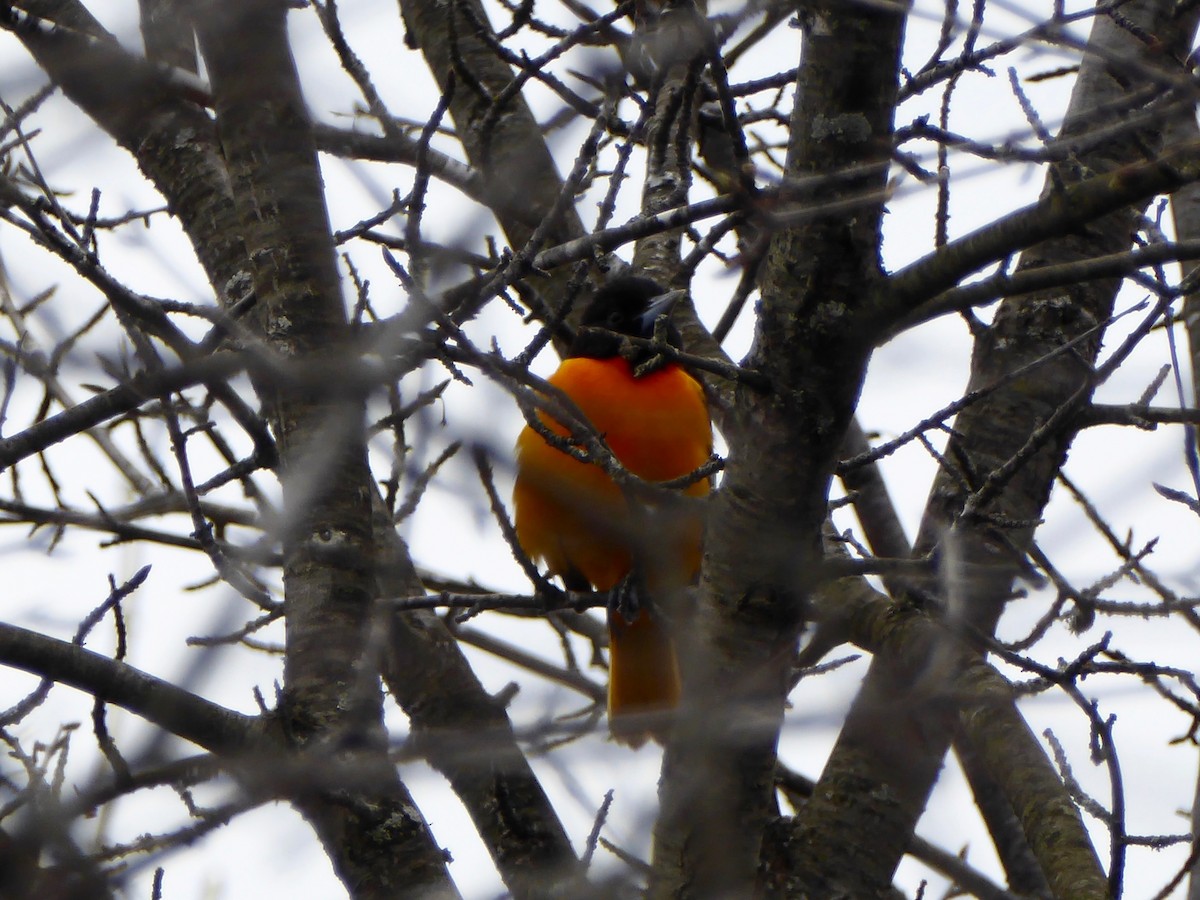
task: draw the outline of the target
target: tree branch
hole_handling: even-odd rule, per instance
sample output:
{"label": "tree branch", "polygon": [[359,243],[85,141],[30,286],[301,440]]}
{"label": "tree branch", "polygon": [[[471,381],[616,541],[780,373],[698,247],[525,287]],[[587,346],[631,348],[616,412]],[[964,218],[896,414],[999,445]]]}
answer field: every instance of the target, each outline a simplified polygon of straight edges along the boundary
{"label": "tree branch", "polygon": [[[807,586],[795,575],[816,570],[830,474],[866,368],[860,322],[845,298],[870,296],[880,279],[877,252],[893,111],[905,11],[903,6],[820,3],[805,9],[805,33],[792,120],[785,198],[802,200],[797,221],[782,213],[764,263],[756,340],[745,366],[768,381],[773,390],[761,394],[740,383],[728,429],[729,464],[709,517],[700,600],[688,646],[683,646],[684,700],[666,755],[650,897],[747,896],[753,892],[763,831],[771,811],[775,748]],[[847,196],[857,201],[852,217],[825,206]],[[815,896],[829,893],[801,876],[799,882]]]}
{"label": "tree branch", "polygon": [[267,741],[260,720],[227,710],[173,684],[81,647],[12,625],[0,623],[0,663],[77,689],[97,698],[120,706],[165,730],[214,753],[234,757],[275,746],[273,741]]}
{"label": "tree branch", "polygon": [[[290,735],[301,744],[338,740],[382,748],[382,710],[377,683],[378,662],[369,654],[373,583],[361,561],[373,557],[362,395],[334,401],[293,384],[276,383],[264,398],[279,447],[285,518],[282,533],[286,614],[285,713]],[[283,357],[308,363],[336,359],[337,350],[350,344],[314,142],[287,36],[285,5],[271,0],[247,0],[236,5],[210,4],[194,20],[211,77],[218,125],[267,345]],[[362,753],[363,787],[338,804],[321,797],[297,797],[296,802],[317,830],[341,878],[356,897],[457,897],[442,853],[385,753],[376,750]]]}
{"label": "tree branch", "polygon": [[[939,602],[967,626],[991,634],[1073,433],[1068,422],[1039,442],[1036,453],[1025,450],[1033,435],[1073,398],[1086,398],[1103,323],[1110,321],[1118,278],[1014,297],[1002,304],[991,327],[980,330],[969,390],[1001,385],[960,412],[914,548],[921,555],[936,550],[949,562]],[[985,716],[959,718],[957,691],[982,665],[933,642],[923,648],[923,670],[897,664],[889,653],[874,660],[819,784],[820,801],[801,813],[801,845],[832,880],[852,871],[858,892],[872,892],[888,885],[939,771],[955,729],[964,723],[981,731],[971,740],[998,779],[1013,772],[1011,764],[997,772],[998,698]],[[1054,170],[1042,201],[992,227],[953,243],[894,276],[880,308],[886,318],[902,314],[907,304],[935,294],[985,261],[1047,238],[1022,257],[1018,272],[1126,251],[1138,211],[1118,205],[1139,200],[1192,176],[1196,162],[1179,149],[1154,162],[1162,135],[1146,130],[1095,148],[1075,165]],[[1091,39],[1096,51],[1085,59],[1063,133],[1087,127],[1096,108],[1129,89],[1112,60],[1162,65],[1162,59],[1110,18],[1098,19]],[[1082,830],[1062,857],[1029,830],[1043,824],[1029,819],[1020,783],[1006,788],[1056,897],[1103,897],[1108,883]],[[1138,27],[1170,44],[1190,45],[1190,30],[1170,20],[1174,4],[1163,1],[1123,5],[1122,15],[1136,15]],[[857,866],[828,865],[865,820],[872,822],[872,853]],[[969,518],[962,513],[969,498],[1001,467],[1010,475],[1003,490]],[[1008,374],[1042,358],[1037,379],[1007,379]],[[967,578],[956,566],[991,565],[990,573]],[[1076,231],[1075,211],[1088,206],[1088,229]],[[880,741],[880,735],[920,734],[919,741]],[[1056,350],[1075,341],[1071,354]]]}

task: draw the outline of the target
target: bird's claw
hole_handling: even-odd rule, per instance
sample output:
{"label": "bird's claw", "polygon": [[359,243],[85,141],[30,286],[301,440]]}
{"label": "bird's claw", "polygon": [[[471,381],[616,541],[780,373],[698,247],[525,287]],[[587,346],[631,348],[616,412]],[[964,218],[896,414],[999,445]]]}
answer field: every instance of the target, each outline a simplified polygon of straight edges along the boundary
{"label": "bird's claw", "polygon": [[608,608],[610,616],[620,616],[625,623],[632,624],[638,617],[645,606],[644,591],[640,578],[634,573],[630,573],[609,591]]}

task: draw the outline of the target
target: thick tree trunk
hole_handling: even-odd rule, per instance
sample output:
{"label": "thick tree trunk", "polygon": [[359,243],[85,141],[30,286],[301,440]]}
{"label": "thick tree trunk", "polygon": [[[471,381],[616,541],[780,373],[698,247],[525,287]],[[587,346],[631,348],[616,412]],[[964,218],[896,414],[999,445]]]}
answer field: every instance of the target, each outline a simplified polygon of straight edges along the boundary
{"label": "thick tree trunk", "polygon": [[[955,472],[939,471],[916,548],[919,554],[938,548],[946,571],[941,611],[955,627],[991,632],[1010,594],[1012,581],[1073,435],[1069,414],[1090,398],[1091,370],[1119,283],[1111,279],[1008,299],[977,341],[969,390],[991,385],[1025,364],[1048,357],[1035,373],[1003,385],[960,414],[945,458],[959,466]],[[959,721],[957,691],[967,659],[954,647],[957,639],[951,631],[908,664],[884,646],[874,661],[812,800],[797,818],[793,858],[801,891],[820,892],[836,887],[865,898],[886,891],[928,797]],[[1098,124],[1098,109],[1125,98],[1124,70],[1161,65],[1134,34],[1104,17],[1098,19],[1063,131],[1064,138]],[[1022,255],[1020,270],[1128,249],[1139,209],[1131,207],[1110,214],[1084,229],[1049,240]],[[1162,119],[1082,152],[1077,163],[1056,166],[1046,191],[1111,172],[1123,165],[1154,158],[1161,146]],[[1074,845],[1074,856],[1062,856],[1063,844],[1034,846],[1056,897],[1102,897],[1109,887],[1087,841]],[[1123,5],[1121,13],[1169,45],[1175,43],[1170,2]],[[976,746],[983,755],[998,759],[1000,734],[992,733]],[[867,829],[871,832],[870,853],[860,853],[853,835]]]}
{"label": "thick tree trunk", "polygon": [[[457,897],[447,874],[445,858],[387,756],[376,660],[367,652],[374,588],[370,474],[366,464],[362,397],[332,396],[328,393],[280,381],[264,399],[278,446],[284,510],[280,536],[284,552],[286,635],[284,721],[293,740],[311,751],[321,745],[333,760],[354,747],[355,778],[332,794],[320,790],[298,796],[297,803],[316,828],[340,876],[354,897]],[[213,85],[218,127],[246,249],[265,348],[294,364],[336,363],[349,347],[349,334],[313,138],[287,39],[286,4],[272,0],[247,0],[236,5],[212,4],[195,21]]]}
{"label": "thick tree trunk", "polygon": [[[792,194],[779,217],[803,210],[804,225],[780,230],[772,240],[764,268],[758,330],[746,366],[770,380],[766,392],[739,386],[728,438],[730,463],[711,513],[693,643],[685,647],[685,695],[678,726],[667,750],[650,894],[654,897],[747,897],[754,891],[763,831],[771,815],[776,742],[803,609],[806,577],[818,560],[830,473],[861,386],[869,347],[855,321],[882,282],[877,249],[895,97],[898,57],[907,9],[821,4],[805,8],[805,34],[787,168],[789,177],[816,187]],[[821,214],[822,203],[853,203],[853,213]]]}

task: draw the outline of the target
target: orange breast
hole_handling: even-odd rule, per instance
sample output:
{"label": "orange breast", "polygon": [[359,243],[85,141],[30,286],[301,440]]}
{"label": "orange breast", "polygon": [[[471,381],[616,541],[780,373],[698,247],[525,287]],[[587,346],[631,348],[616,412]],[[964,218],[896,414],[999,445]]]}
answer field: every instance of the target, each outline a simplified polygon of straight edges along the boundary
{"label": "orange breast", "polygon": [[[635,552],[652,564],[650,578],[684,584],[692,579],[699,567],[702,524],[696,512],[665,508],[633,511],[619,489],[601,468],[575,459],[547,444],[538,433],[526,426],[517,441],[517,482],[514,490],[515,526],[524,551],[559,575],[578,570],[598,591],[613,588],[628,572]],[[549,381],[570,396],[605,439],[617,458],[633,473],[649,481],[666,481],[691,473],[710,459],[713,435],[701,386],[678,366],[667,366],[642,378],[635,378],[627,361],[619,357],[605,360],[582,358],[566,359]],[[700,497],[710,490],[706,478],[689,486],[683,493]],[[554,433],[568,433],[559,422],[543,419]]]}

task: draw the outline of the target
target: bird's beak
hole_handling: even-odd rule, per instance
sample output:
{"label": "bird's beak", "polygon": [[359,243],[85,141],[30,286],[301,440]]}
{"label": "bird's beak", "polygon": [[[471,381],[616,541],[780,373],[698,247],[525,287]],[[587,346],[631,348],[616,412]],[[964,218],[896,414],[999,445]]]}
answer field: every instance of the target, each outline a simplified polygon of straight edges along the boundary
{"label": "bird's beak", "polygon": [[648,334],[653,332],[655,322],[661,315],[669,315],[675,304],[687,295],[687,291],[679,289],[670,291],[653,298],[649,303],[645,312],[640,317],[640,323]]}

